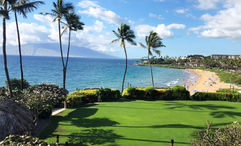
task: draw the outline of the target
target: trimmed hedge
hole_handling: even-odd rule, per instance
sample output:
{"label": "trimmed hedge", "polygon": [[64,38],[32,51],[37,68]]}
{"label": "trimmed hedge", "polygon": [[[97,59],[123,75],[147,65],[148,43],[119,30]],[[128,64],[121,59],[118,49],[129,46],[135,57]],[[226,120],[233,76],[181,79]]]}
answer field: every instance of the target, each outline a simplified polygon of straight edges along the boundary
{"label": "trimmed hedge", "polygon": [[119,100],[121,96],[120,91],[116,89],[102,88],[100,89],[95,89],[79,90],[72,92],[67,98],[67,102],[69,107],[76,107],[83,104],[98,102],[102,102],[115,101]]}
{"label": "trimmed hedge", "polygon": [[122,95],[124,97],[130,99],[148,100],[190,100],[190,95],[189,91],[186,90],[185,87],[181,86],[176,86],[171,89],[156,89],[152,87],[141,88],[137,88],[131,87],[125,89]]}
{"label": "trimmed hedge", "polygon": [[218,92],[214,93],[208,92],[198,92],[194,94],[191,98],[192,100],[203,101],[208,100],[223,101],[241,102],[241,94],[239,93],[226,93]]}

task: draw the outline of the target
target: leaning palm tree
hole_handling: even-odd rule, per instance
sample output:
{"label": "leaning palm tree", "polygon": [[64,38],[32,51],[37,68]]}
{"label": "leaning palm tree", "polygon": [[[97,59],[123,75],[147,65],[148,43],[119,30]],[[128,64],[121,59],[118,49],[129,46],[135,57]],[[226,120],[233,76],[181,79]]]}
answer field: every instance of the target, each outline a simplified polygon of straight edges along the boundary
{"label": "leaning palm tree", "polygon": [[64,16],[64,15],[68,13],[68,12],[73,10],[73,6],[72,3],[64,3],[63,0],[57,0],[57,3],[53,2],[53,5],[54,9],[50,10],[53,12],[49,13],[41,13],[41,14],[54,16],[55,17],[53,21],[57,21],[58,23],[58,29],[59,45],[61,55],[61,59],[63,68],[63,87],[65,90],[65,66],[63,52],[62,46],[61,29],[61,20]]}
{"label": "leaning palm tree", "polygon": [[148,52],[148,59],[150,70],[151,77],[152,81],[152,85],[154,88],[154,82],[152,68],[150,61],[150,54],[152,57],[153,52],[152,54],[152,51],[159,55],[160,57],[161,52],[155,48],[164,47],[166,46],[164,45],[163,45],[162,41],[160,40],[162,40],[158,35],[156,32],[151,31],[148,37],[147,35],[145,39],[146,43],[146,46],[141,43],[139,43],[143,48],[147,48]]}
{"label": "leaning palm tree", "polygon": [[1,4],[0,11],[0,16],[4,17],[3,18],[3,25],[2,23],[3,30],[2,28],[3,32],[3,39],[2,43],[3,57],[5,73],[7,81],[7,85],[9,92],[10,97],[12,97],[13,96],[12,91],[10,80],[8,69],[7,62],[6,44],[6,20],[10,19],[9,14],[9,5],[12,5],[14,2],[14,0],[1,0],[0,3]]}
{"label": "leaning palm tree", "polygon": [[83,27],[84,23],[80,22],[80,17],[73,12],[74,11],[69,11],[68,13],[64,15],[67,23],[62,22],[66,25],[66,26],[62,34],[61,35],[68,29],[69,34],[68,39],[68,44],[67,53],[66,60],[64,68],[63,77],[63,85],[65,89],[66,82],[65,84],[66,79],[66,75],[68,63],[69,57],[70,48],[71,38],[71,31],[74,31],[83,30]]}
{"label": "leaning palm tree", "polygon": [[21,45],[19,29],[17,13],[24,16],[26,19],[27,17],[26,13],[31,12],[35,9],[37,9],[37,6],[40,4],[45,4],[41,1],[28,2],[30,1],[28,0],[15,0],[15,2],[11,5],[11,9],[12,9],[14,13],[16,26],[18,42],[19,51],[20,63],[21,79],[21,89],[23,90],[24,83],[23,68],[22,60]]}
{"label": "leaning palm tree", "polygon": [[117,39],[115,39],[110,43],[118,42],[116,41],[121,41],[121,42],[120,46],[123,47],[125,55],[125,70],[122,83],[122,93],[124,89],[125,75],[126,77],[127,67],[127,54],[126,50],[125,41],[126,41],[133,45],[136,45],[136,42],[132,39],[135,39],[135,36],[134,31],[131,30],[129,26],[125,24],[121,24],[121,26],[122,27],[118,28],[118,32],[117,32],[113,30],[113,33],[116,35]]}

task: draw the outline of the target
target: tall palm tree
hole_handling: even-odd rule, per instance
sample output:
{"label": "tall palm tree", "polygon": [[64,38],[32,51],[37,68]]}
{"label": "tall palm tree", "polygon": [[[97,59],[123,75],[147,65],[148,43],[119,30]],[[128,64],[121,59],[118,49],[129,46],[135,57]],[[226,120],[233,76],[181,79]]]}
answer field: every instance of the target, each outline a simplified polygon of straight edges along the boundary
{"label": "tall palm tree", "polygon": [[26,13],[31,12],[35,9],[37,9],[37,6],[40,4],[45,4],[41,1],[28,2],[30,1],[28,0],[15,0],[15,3],[12,4],[11,7],[14,13],[16,26],[18,42],[19,51],[20,63],[21,79],[21,89],[23,90],[24,83],[23,68],[22,60],[21,45],[19,29],[17,13],[23,15],[26,19],[27,17]]}
{"label": "tall palm tree", "polygon": [[63,52],[62,46],[61,29],[61,20],[64,16],[66,14],[70,11],[74,11],[72,10],[74,9],[72,3],[64,3],[63,0],[57,0],[57,4],[56,2],[53,2],[53,5],[54,9],[50,10],[53,12],[49,13],[42,13],[40,14],[55,16],[54,21],[57,21],[58,25],[59,45],[61,55],[61,59],[63,68],[63,87],[65,90],[65,66]]}
{"label": "tall palm tree", "polygon": [[64,68],[63,83],[64,89],[65,87],[66,75],[68,63],[69,57],[70,48],[71,38],[71,31],[74,31],[83,30],[83,27],[84,23],[82,22],[80,22],[80,17],[77,15],[72,11],[71,12],[69,11],[66,15],[65,13],[65,17],[67,24],[65,24],[66,26],[65,30],[63,32],[68,29],[69,34],[68,39],[68,44],[67,53],[66,60]]}
{"label": "tall palm tree", "polygon": [[143,48],[147,48],[148,52],[148,59],[150,70],[151,77],[152,81],[152,85],[154,88],[154,82],[152,68],[150,61],[150,54],[152,57],[153,52],[152,54],[152,51],[160,56],[161,52],[155,48],[164,47],[166,46],[164,45],[163,45],[162,41],[160,40],[162,40],[158,35],[156,32],[151,31],[149,35],[150,36],[146,36],[145,41],[146,42],[146,46],[141,43],[139,43]]}
{"label": "tall palm tree", "polygon": [[118,39],[114,39],[111,43],[113,43],[119,41],[121,42],[120,46],[123,47],[125,55],[125,70],[122,83],[122,93],[124,89],[125,75],[126,77],[127,67],[127,54],[126,50],[125,41],[126,41],[131,44],[134,45],[136,45],[136,42],[134,41],[135,37],[134,31],[131,30],[129,26],[125,24],[121,24],[120,29],[119,27],[117,32],[113,30],[113,32],[117,38]]}
{"label": "tall palm tree", "polygon": [[11,86],[9,74],[8,70],[7,61],[6,44],[6,20],[10,19],[9,14],[9,8],[8,10],[9,5],[13,4],[14,2],[14,0],[1,0],[0,3],[1,4],[0,11],[0,16],[4,17],[3,18],[3,26],[2,24],[3,30],[3,39],[2,43],[3,57],[5,73],[7,81],[7,84],[9,92],[10,97],[14,96],[13,95],[12,92],[12,88]]}

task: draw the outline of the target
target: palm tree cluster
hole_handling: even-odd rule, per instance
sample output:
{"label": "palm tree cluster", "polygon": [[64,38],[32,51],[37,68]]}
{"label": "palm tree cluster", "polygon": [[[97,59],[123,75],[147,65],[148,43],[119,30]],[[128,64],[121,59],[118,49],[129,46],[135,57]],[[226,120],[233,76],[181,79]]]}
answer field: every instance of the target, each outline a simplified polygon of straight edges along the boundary
{"label": "palm tree cluster", "polygon": [[[124,84],[127,71],[127,53],[126,49],[125,42],[126,41],[133,45],[137,45],[135,41],[134,42],[135,36],[134,31],[131,30],[129,26],[125,24],[121,24],[120,28],[116,29],[118,30],[116,31],[113,30],[113,32],[117,38],[112,41],[112,43],[119,41],[121,42],[120,46],[123,47],[125,55],[125,69],[122,84],[122,93],[124,89]],[[157,48],[161,47],[165,47],[162,42],[161,39],[156,32],[151,31],[149,34],[149,36],[146,36],[145,40],[146,42],[146,46],[141,43],[139,43],[142,47],[147,49],[148,53],[148,60],[151,74],[152,84],[153,88],[154,86],[154,81],[153,77],[152,68],[150,61],[150,56],[154,55],[153,54],[152,51],[157,54],[160,55],[161,53]]]}
{"label": "palm tree cluster", "polygon": [[[65,90],[66,74],[68,64],[70,48],[71,40],[71,32],[74,31],[83,30],[83,27],[84,23],[80,22],[80,18],[74,11],[74,7],[72,3],[64,3],[63,0],[57,0],[57,2],[53,2],[53,7],[54,7],[51,11],[51,13],[42,13],[42,14],[54,16],[54,21],[57,21],[58,23],[59,37],[59,41],[61,57],[63,68],[63,87]],[[7,63],[6,40],[7,40],[6,29],[6,20],[10,20],[10,13],[13,12],[16,24],[17,36],[19,52],[20,63],[21,79],[21,85],[23,90],[24,79],[23,70],[21,40],[19,27],[18,20],[18,14],[23,16],[23,17],[27,18],[27,13],[33,12],[40,4],[44,4],[44,2],[42,1],[32,1],[34,2],[27,0],[1,0],[0,3],[0,16],[2,17],[3,21],[3,42],[2,46],[3,52],[3,56],[5,73],[7,80],[7,85],[9,92],[10,97],[12,97],[12,90],[10,80]],[[67,53],[66,59],[64,60],[62,44],[62,37],[65,31],[67,31],[68,29],[69,35]],[[64,29],[61,33],[61,25],[63,25]],[[64,21],[61,20],[65,17]]]}

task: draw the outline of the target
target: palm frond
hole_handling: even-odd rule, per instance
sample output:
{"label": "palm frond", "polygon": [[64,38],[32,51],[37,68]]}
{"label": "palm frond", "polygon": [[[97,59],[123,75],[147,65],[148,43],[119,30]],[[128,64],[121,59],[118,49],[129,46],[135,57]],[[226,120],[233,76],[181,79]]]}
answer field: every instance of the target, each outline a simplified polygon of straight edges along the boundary
{"label": "palm frond", "polygon": [[7,19],[9,19],[9,12],[7,10],[1,9],[0,10],[0,16],[5,17]]}
{"label": "palm frond", "polygon": [[136,47],[137,44],[133,39],[129,38],[126,39],[128,43],[129,42],[131,45],[135,45]]}
{"label": "palm frond", "polygon": [[154,52],[160,56],[161,56],[161,51],[156,49],[152,49]]}
{"label": "palm frond", "polygon": [[139,41],[139,45],[144,48],[147,48],[145,45],[140,42]]}
{"label": "palm frond", "polygon": [[116,31],[112,30],[113,33],[115,34],[117,38],[121,38],[120,33],[119,35]]}
{"label": "palm frond", "polygon": [[38,5],[43,4],[45,3],[41,1],[30,2],[22,1],[21,1],[17,3],[16,2],[13,6],[12,4],[12,9],[18,13],[24,16],[25,17],[27,17],[26,14],[27,13],[34,11],[34,9],[37,9]]}
{"label": "palm frond", "polygon": [[119,39],[115,39],[111,41],[111,43],[115,43],[121,40]]}

